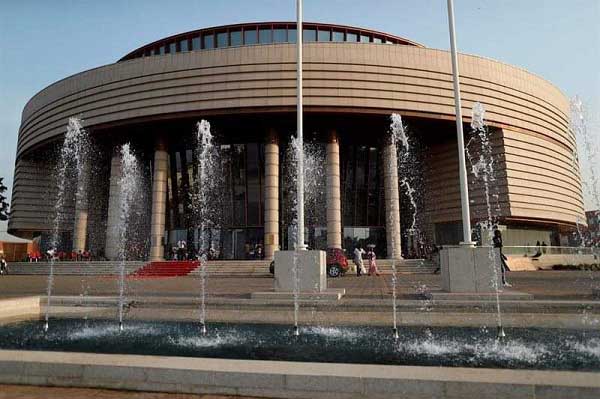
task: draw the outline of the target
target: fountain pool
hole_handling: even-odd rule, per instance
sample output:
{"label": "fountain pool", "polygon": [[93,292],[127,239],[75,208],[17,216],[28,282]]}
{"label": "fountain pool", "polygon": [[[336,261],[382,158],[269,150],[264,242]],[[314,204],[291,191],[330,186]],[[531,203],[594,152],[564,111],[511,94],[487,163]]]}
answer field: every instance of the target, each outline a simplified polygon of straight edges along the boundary
{"label": "fountain pool", "polygon": [[211,332],[206,335],[199,334],[198,322],[144,321],[129,320],[121,333],[117,323],[112,320],[93,319],[88,320],[56,318],[52,320],[52,328],[45,334],[42,323],[36,320],[0,325],[0,348],[4,349],[172,356],[231,359],[278,360],[282,361],[427,366],[595,371],[600,371],[600,331],[528,328],[511,328],[506,341],[497,342],[494,331],[478,328],[440,327],[436,328],[402,327],[398,341],[389,334],[389,328],[366,326],[325,327],[311,326],[301,327],[301,336],[295,337],[287,325],[269,324],[211,324]]}

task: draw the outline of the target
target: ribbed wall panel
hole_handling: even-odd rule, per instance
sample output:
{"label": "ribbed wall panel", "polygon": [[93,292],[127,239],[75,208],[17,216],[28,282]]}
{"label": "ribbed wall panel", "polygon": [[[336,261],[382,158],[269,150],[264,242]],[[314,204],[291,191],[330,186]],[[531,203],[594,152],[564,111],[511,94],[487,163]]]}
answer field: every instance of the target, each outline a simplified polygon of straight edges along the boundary
{"label": "ribbed wall panel", "polygon": [[[295,45],[273,44],[219,49],[140,58],[92,69],[59,81],[43,90],[31,99],[24,109],[19,136],[11,228],[19,229],[36,224],[35,210],[47,215],[49,205],[40,203],[40,193],[49,187],[35,181],[48,171],[34,175],[26,171],[28,161],[22,161],[32,149],[62,137],[68,118],[74,115],[82,116],[88,128],[133,124],[141,120],[177,118],[185,113],[207,116],[218,113],[268,112],[288,112],[295,108]],[[473,103],[480,100],[486,107],[486,120],[493,129],[502,128],[506,132],[504,140],[494,142],[494,152],[500,156],[497,169],[499,199],[502,216],[532,216],[535,208],[549,220],[573,223],[581,210],[581,187],[577,169],[569,162],[576,142],[568,128],[569,103],[564,95],[552,84],[522,69],[481,57],[460,55],[461,83],[465,121],[469,120]],[[304,53],[304,91],[306,112],[339,112],[388,114],[392,111],[425,118],[453,120],[454,108],[450,54],[445,51],[409,46],[354,43],[306,43]],[[460,221],[460,203],[455,142],[431,146],[429,171],[426,177],[428,198],[425,211],[431,222]],[[481,187],[471,184],[474,217],[483,212]],[[554,216],[550,217],[543,197],[563,203]],[[426,135],[436,135],[435,131],[425,131]],[[509,207],[508,200],[516,202]]]}

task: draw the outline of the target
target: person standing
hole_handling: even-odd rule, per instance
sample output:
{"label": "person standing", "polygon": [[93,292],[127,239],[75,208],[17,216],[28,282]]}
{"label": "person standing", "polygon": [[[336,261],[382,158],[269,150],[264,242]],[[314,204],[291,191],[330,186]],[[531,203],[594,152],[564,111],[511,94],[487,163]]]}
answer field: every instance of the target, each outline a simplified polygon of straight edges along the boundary
{"label": "person standing", "polygon": [[367,253],[367,257],[369,261],[369,266],[368,275],[371,276],[374,274],[379,277],[379,272],[376,263],[376,255],[374,251],[374,248],[371,247]]}
{"label": "person standing", "polygon": [[354,251],[354,263],[356,264],[357,272],[357,276],[361,276],[364,268],[362,257],[363,254],[365,253],[360,244],[358,244]]}
{"label": "person standing", "polygon": [[503,246],[502,235],[500,230],[496,229],[494,232],[493,243],[494,248],[499,248],[500,252],[501,268],[501,274],[502,282],[503,286],[508,287],[513,286],[507,282],[506,277],[506,273],[509,269],[506,261],[507,259],[502,250]]}

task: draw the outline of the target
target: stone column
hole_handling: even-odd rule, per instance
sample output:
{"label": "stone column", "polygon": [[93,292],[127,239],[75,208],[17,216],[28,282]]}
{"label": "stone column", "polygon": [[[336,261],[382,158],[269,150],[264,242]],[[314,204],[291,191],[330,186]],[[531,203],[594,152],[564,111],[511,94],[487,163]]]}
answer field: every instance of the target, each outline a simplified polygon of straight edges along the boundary
{"label": "stone column", "polygon": [[331,130],[329,136],[327,145],[326,164],[326,191],[327,223],[327,248],[342,248],[342,231],[341,208],[340,179],[340,160],[338,136],[336,130]]}
{"label": "stone column", "polygon": [[396,144],[387,140],[383,148],[384,173],[386,226],[386,232],[387,250],[388,258],[398,259],[402,259],[401,252],[400,208],[398,177],[398,163],[396,149]]}
{"label": "stone column", "polygon": [[108,206],[107,229],[106,234],[105,257],[111,260],[117,260],[119,248],[119,234],[120,210],[120,188],[119,183],[121,176],[121,155],[116,149],[111,158],[111,167]]}
{"label": "stone column", "polygon": [[265,175],[264,222],[264,249],[265,259],[273,260],[275,251],[279,250],[279,150],[278,139],[276,131],[272,128],[268,130],[267,140],[265,147]]}
{"label": "stone column", "polygon": [[154,158],[154,164],[152,188],[151,230],[151,243],[149,261],[155,261],[164,260],[164,238],[166,211],[167,180],[168,172],[168,155],[166,143],[163,139],[158,139],[156,143]]}
{"label": "stone column", "polygon": [[82,252],[86,250],[86,242],[88,226],[88,196],[89,166],[90,168],[89,162],[85,162],[79,177],[77,187],[75,209],[74,227],[73,234],[73,251],[82,251]]}

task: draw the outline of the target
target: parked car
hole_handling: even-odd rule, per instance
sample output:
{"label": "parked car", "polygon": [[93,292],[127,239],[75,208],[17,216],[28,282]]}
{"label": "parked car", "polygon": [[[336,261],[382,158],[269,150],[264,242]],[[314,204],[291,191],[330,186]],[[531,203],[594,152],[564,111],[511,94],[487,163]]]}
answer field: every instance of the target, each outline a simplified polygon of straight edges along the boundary
{"label": "parked car", "polygon": [[[342,249],[336,248],[329,248],[326,252],[326,265],[327,275],[330,277],[338,277],[344,274],[349,270],[349,266],[348,261]],[[275,274],[274,273],[275,262],[273,260],[270,264],[269,270],[271,274]]]}

